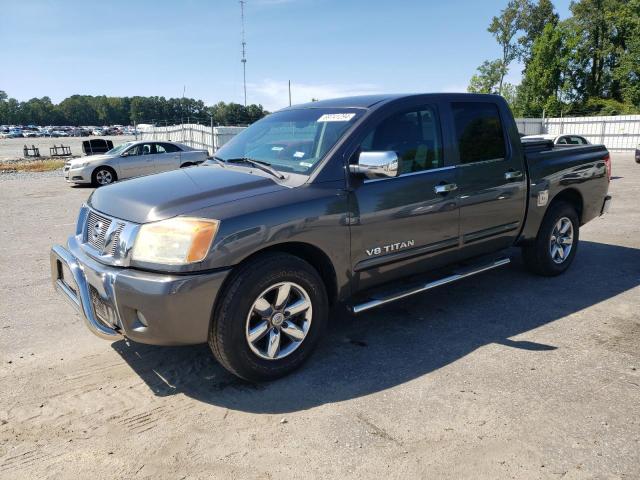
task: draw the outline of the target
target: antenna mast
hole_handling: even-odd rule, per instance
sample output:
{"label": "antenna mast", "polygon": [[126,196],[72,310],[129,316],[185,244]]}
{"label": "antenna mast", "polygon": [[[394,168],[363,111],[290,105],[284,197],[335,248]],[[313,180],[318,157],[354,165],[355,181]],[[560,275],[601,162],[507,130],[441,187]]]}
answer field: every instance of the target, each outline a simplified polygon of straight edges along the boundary
{"label": "antenna mast", "polygon": [[242,56],[241,60],[243,67],[243,78],[244,100],[244,105],[246,108],[247,104],[246,77],[246,44],[245,37],[244,14],[244,5],[246,2],[246,0],[239,0],[241,8],[241,23],[242,27],[241,34]]}

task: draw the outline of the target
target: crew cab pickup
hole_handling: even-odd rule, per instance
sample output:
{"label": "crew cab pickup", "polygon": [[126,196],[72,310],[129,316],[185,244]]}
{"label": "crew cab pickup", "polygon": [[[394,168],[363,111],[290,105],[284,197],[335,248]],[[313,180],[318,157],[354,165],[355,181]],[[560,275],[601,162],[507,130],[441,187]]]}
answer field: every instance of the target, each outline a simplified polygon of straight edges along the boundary
{"label": "crew cab pickup", "polygon": [[331,310],[347,307],[355,314],[507,264],[513,246],[521,247],[525,265],[536,274],[551,276],[565,272],[577,254],[580,226],[604,213],[609,205],[610,156],[603,145],[556,147],[549,141],[521,143],[512,114],[501,96],[467,94],[371,95],[315,102],[278,111],[251,125],[201,166],[152,175],[96,189],[80,211],[76,231],[65,247],[55,246],[51,250],[52,283],[81,312],[90,331],[109,340],[124,336],[136,342],[162,345],[209,344],[217,360],[232,373],[249,380],[268,380],[287,374],[309,357],[323,334]]}

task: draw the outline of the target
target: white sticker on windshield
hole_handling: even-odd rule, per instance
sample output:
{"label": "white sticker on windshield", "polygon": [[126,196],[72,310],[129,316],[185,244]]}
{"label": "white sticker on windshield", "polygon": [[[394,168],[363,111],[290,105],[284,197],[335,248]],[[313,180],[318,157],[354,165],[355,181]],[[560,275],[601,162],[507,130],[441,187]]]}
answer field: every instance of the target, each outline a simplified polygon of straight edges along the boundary
{"label": "white sticker on windshield", "polygon": [[270,149],[273,151],[281,151],[285,148],[284,147],[278,146],[274,146]]}
{"label": "white sticker on windshield", "polygon": [[340,113],[336,114],[323,114],[316,122],[347,122],[351,120],[355,115],[355,113]]}
{"label": "white sticker on windshield", "polygon": [[296,158],[301,158],[305,156],[305,153],[303,152],[297,151],[292,155]]}

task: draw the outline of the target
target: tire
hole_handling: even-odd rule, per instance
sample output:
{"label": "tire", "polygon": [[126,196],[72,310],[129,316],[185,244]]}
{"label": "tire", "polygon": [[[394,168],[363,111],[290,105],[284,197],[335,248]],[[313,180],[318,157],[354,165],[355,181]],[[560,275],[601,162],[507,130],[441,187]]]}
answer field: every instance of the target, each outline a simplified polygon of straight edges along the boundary
{"label": "tire", "polygon": [[112,168],[108,167],[97,167],[92,174],[92,185],[95,187],[105,186],[117,181],[117,174]]}
{"label": "tire", "polygon": [[[292,255],[281,253],[263,255],[241,266],[234,272],[219,295],[220,300],[214,311],[210,327],[208,342],[214,355],[221,365],[237,376],[250,381],[267,381],[281,377],[300,367],[315,349],[326,328],[328,312],[328,302],[325,286],[317,271],[305,261]],[[288,287],[289,293],[285,302],[278,304],[278,295],[285,296]],[[296,314],[290,314],[289,308],[296,306],[303,309]],[[250,340],[249,332],[253,332],[254,342]],[[306,302],[309,307],[303,308]]]}
{"label": "tire", "polygon": [[[579,217],[574,207],[567,202],[558,202],[551,205],[543,220],[536,238],[534,242],[522,248],[524,264],[531,272],[544,276],[556,276],[567,270],[575,258],[579,242]],[[568,221],[571,226],[566,226]],[[566,228],[565,233],[561,231]]]}

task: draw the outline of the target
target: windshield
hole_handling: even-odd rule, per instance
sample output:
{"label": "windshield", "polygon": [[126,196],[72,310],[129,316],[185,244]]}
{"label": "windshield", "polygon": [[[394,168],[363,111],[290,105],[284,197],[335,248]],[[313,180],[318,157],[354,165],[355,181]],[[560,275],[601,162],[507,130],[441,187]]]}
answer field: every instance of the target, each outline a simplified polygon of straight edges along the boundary
{"label": "windshield", "polygon": [[269,164],[275,169],[286,172],[309,174],[325,155],[338,141],[346,131],[364,111],[356,109],[346,109],[310,108],[308,109],[290,110],[274,113],[255,123],[239,134],[217,152],[216,157],[224,161],[245,158]]}
{"label": "windshield", "polygon": [[123,144],[122,144],[106,152],[107,155],[118,155],[120,154],[134,142],[128,142]]}

